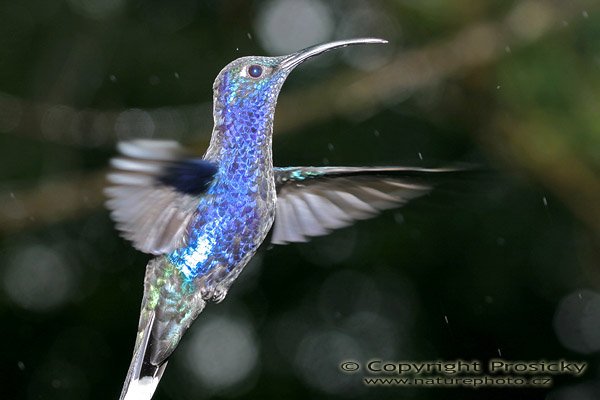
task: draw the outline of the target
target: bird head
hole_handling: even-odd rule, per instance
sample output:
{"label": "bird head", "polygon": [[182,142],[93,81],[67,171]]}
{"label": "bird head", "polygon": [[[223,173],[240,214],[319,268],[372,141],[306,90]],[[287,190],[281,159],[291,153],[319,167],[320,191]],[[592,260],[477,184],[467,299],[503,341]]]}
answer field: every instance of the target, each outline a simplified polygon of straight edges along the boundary
{"label": "bird head", "polygon": [[372,38],[362,38],[331,42],[310,47],[286,56],[270,57],[261,57],[257,56],[243,57],[235,60],[226,66],[218,75],[213,86],[215,101],[215,115],[216,119],[224,111],[251,113],[250,118],[272,120],[275,106],[279,92],[286,78],[295,67],[310,58],[333,49],[360,44],[388,43],[384,40]]}

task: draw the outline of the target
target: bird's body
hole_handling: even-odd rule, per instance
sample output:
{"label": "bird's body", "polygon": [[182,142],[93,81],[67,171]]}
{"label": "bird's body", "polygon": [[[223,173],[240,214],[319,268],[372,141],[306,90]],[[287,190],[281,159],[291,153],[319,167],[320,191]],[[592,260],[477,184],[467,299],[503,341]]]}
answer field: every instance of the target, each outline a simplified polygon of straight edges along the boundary
{"label": "bird's body", "polygon": [[423,178],[446,171],[397,167],[363,168],[341,167],[300,167],[274,168],[272,160],[272,130],[277,95],[290,71],[307,58],[331,49],[359,43],[385,43],[377,39],[357,39],[316,46],[285,57],[246,57],[234,61],[221,71],[214,83],[214,126],[210,146],[202,158],[193,157],[174,142],[139,141],[120,143],[119,149],[123,156],[111,162],[117,171],[108,176],[112,186],[107,189],[108,205],[119,229],[140,250],[157,256],[147,264],[138,334],[133,357],[120,400],[150,399],[164,371],[168,359],[187,329],[209,301],[222,301],[229,288],[272,230],[272,243],[301,242],[374,215],[380,210],[395,207],[428,191],[430,187]]}

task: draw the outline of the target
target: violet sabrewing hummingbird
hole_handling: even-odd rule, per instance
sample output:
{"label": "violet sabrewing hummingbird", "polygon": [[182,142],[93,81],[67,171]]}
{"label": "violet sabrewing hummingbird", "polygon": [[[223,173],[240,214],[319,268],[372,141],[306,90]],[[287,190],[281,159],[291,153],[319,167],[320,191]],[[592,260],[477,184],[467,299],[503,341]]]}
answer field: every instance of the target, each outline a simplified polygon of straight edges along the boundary
{"label": "violet sabrewing hummingbird", "polygon": [[108,175],[107,206],[123,237],[131,241],[136,249],[156,256],[147,264],[138,330],[132,359],[120,399],[150,400],[170,358],[183,335],[209,301],[219,302],[265,240],[275,244],[302,242],[352,224],[356,220],[370,218],[382,210],[399,206],[411,199],[427,193],[431,188],[427,177],[452,170],[399,167],[274,167],[272,160],[272,138],[275,109],[279,92],[289,73],[307,59],[333,49],[359,44],[382,44],[386,40],[371,38],[360,38],[316,45],[287,56],[273,57],[242,57],[230,63],[218,75],[214,83],[214,126],[209,146],[203,157],[195,156],[173,141],[136,140],[118,143],[121,156],[111,160],[113,171]]}

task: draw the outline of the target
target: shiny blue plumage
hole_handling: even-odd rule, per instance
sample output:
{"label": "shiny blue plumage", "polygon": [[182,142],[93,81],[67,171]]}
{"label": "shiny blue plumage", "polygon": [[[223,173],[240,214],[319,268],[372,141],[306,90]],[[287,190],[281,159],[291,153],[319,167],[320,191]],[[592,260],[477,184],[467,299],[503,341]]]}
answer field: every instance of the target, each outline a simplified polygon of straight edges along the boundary
{"label": "shiny blue plumage", "polygon": [[[271,142],[274,111],[277,95],[289,71],[272,69],[281,60],[277,58],[247,57],[235,61],[223,69],[216,79],[214,105],[215,124],[211,143],[203,159],[217,165],[217,171],[212,182],[198,204],[196,216],[190,224],[186,246],[172,252],[166,256],[189,280],[205,277],[202,284],[206,291],[219,295],[225,291],[265,238],[274,220],[276,198],[273,174]],[[261,65],[264,70],[262,79],[253,78],[247,72],[248,65]]]}
{"label": "shiny blue plumage", "polygon": [[142,305],[134,354],[120,400],[150,399],[165,369],[168,360],[184,333],[210,300],[219,302],[273,228],[271,242],[275,244],[302,242],[375,215],[380,211],[398,206],[429,191],[431,186],[420,181],[421,176],[452,170],[446,169],[433,170],[397,167],[302,167],[274,168],[272,160],[272,138],[275,107],[280,90],[289,73],[304,60],[332,49],[354,44],[385,43],[385,40],[368,38],[335,42],[314,46],[284,57],[243,57],[229,64],[218,75],[214,84],[214,125],[210,145],[202,158],[192,157],[175,142],[139,141],[119,143],[121,156],[110,161],[116,171],[107,177],[113,186],[107,188],[108,205],[120,231],[137,249],[157,256],[147,264]]}

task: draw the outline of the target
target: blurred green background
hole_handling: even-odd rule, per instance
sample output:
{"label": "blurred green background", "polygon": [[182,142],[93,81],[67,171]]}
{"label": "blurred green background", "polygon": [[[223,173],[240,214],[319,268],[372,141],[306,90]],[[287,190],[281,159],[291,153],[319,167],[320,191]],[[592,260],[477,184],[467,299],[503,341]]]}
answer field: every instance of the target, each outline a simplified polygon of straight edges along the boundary
{"label": "blurred green background", "polygon": [[[224,65],[242,55],[282,55],[322,41],[362,36],[381,36],[391,44],[338,51],[308,62],[293,73],[283,88],[275,120],[274,158],[278,165],[365,165],[400,164],[431,167],[458,162],[478,163],[485,172],[449,183],[402,208],[305,244],[275,247],[254,258],[222,304],[207,306],[174,355],[154,399],[255,398],[318,399],[370,398],[399,399],[529,399],[584,400],[600,398],[600,70],[600,5],[598,1],[286,0],[255,1],[133,0],[4,0],[0,2],[0,394],[1,399],[117,399],[129,363],[137,322],[146,257],[119,237],[103,206],[104,173],[117,140],[138,137],[178,139],[203,152],[211,127],[212,80]],[[501,388],[491,389],[364,387],[358,374],[344,374],[337,367],[342,360],[487,360],[497,357],[513,360],[571,359],[590,363],[584,377],[557,376],[551,388]]]}

